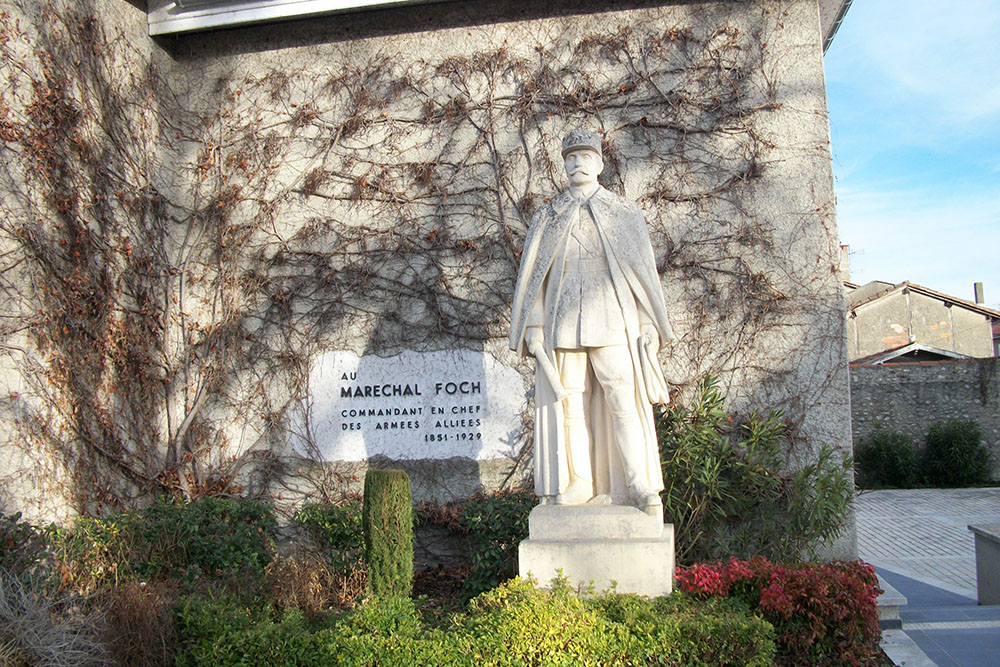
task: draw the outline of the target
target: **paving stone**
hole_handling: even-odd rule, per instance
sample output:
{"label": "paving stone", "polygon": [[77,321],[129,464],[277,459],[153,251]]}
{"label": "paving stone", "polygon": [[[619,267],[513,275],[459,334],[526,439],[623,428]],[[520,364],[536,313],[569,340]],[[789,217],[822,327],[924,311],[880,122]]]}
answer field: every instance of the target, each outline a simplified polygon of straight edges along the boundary
{"label": "paving stone", "polygon": [[[906,597],[908,603],[900,609],[904,634],[912,640],[905,658],[899,651],[899,635],[883,635],[887,652],[898,664],[915,665],[926,659],[940,666],[975,667],[1000,665],[1000,606],[980,606],[976,604],[976,581],[974,536],[965,527],[970,524],[1000,522],[1000,488],[979,489],[932,489],[864,491],[856,497],[859,557],[877,567],[880,575]],[[912,651],[923,652],[924,658],[915,659]],[[890,645],[897,651],[895,655],[887,649]]]}

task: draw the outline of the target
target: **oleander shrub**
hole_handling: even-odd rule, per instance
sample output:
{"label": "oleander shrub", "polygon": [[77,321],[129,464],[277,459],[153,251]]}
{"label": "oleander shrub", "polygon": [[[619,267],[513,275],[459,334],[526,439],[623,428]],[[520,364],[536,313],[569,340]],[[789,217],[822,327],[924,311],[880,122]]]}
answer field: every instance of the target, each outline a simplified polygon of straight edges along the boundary
{"label": "oleander shrub", "polygon": [[763,667],[771,664],[775,650],[773,626],[751,614],[744,605],[730,600],[699,600],[680,594],[651,600],[637,596],[611,595],[582,600],[565,589],[542,591],[517,578],[472,600],[467,611],[434,624],[425,621],[409,598],[375,598],[347,613],[311,621],[298,611],[281,612],[271,607],[247,607],[233,599],[186,599],[177,614],[183,640],[177,665],[325,665],[329,664],[469,666],[520,665],[728,665]]}
{"label": "oleander shrub", "polygon": [[859,561],[847,562],[777,564],[759,556],[747,562],[733,558],[728,561],[677,568],[676,581],[681,590],[703,598],[719,597],[739,600],[774,626],[777,646],[776,665],[798,666],[804,665],[855,666],[873,664],[879,653],[879,633],[876,598],[881,592],[873,567]]}
{"label": "oleander shrub", "polygon": [[919,470],[918,457],[913,440],[907,434],[878,427],[858,443],[855,449],[855,457],[858,485],[864,488],[911,488],[917,484]]}
{"label": "oleander shrub", "polygon": [[518,544],[528,537],[528,515],[538,500],[533,493],[525,490],[499,492],[471,499],[461,507],[460,525],[467,532],[471,549],[472,568],[462,587],[462,599],[466,601],[507,581],[517,574]]}
{"label": "oleander shrub", "polygon": [[63,585],[82,592],[125,581],[177,577],[189,581],[201,577],[259,577],[274,554],[273,534],[276,524],[270,504],[250,499],[205,498],[186,503],[160,499],[149,506],[106,517],[83,517],[67,528],[52,527],[49,534],[52,547],[59,566]]}
{"label": "oleander shrub", "polygon": [[746,558],[757,554],[784,561],[797,560],[804,554],[814,558],[817,550],[843,532],[853,494],[852,461],[825,444],[816,448],[812,462],[794,470],[786,470],[786,453],[803,444],[796,440],[781,411],[753,412],[743,421],[725,412],[717,378],[706,376],[689,407],[676,404],[661,414],[657,426],[665,487],[663,496],[665,518],[674,524],[677,562],[681,564],[715,559],[730,555]]}
{"label": "oleander shrub", "polygon": [[413,569],[413,516],[411,494],[408,475],[402,470],[384,470],[371,469],[365,475],[362,521],[364,540],[364,549],[369,594],[378,597],[408,597],[412,591]]}
{"label": "oleander shrub", "polygon": [[990,453],[984,442],[981,429],[975,421],[950,420],[933,424],[929,430],[921,463],[922,480],[929,485],[939,487],[962,487],[979,485],[988,481],[991,470],[991,460]]}

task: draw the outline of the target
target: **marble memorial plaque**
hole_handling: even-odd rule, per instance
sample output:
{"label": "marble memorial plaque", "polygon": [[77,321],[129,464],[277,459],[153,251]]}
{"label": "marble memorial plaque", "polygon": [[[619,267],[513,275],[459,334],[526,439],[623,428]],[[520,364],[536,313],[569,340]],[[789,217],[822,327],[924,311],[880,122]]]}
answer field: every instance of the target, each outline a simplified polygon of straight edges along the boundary
{"label": "marble memorial plaque", "polygon": [[[462,457],[480,460],[516,456],[525,400],[521,377],[515,369],[496,362],[490,355],[468,349],[431,352],[405,352],[394,357],[361,356],[345,351],[329,351],[315,361],[310,378],[310,428],[316,448],[310,448],[300,439],[296,448],[305,455],[318,453],[324,460],[362,461],[378,454],[396,460]],[[296,433],[305,432],[300,423]]]}

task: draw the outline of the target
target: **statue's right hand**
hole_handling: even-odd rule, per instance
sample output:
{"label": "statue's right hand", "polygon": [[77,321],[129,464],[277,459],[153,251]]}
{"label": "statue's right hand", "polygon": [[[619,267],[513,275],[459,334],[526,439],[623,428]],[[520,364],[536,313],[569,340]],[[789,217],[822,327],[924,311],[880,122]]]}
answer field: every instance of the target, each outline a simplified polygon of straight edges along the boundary
{"label": "statue's right hand", "polygon": [[542,327],[535,326],[531,326],[526,329],[524,343],[525,341],[525,346],[529,351],[537,344],[542,345],[544,341],[544,336]]}

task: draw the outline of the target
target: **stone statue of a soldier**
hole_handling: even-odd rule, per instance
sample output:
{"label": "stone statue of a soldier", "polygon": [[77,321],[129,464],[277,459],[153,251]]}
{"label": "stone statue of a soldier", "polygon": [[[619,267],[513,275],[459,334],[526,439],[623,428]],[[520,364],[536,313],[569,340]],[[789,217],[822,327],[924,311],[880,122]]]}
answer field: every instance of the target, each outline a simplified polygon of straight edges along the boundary
{"label": "stone statue of a soldier", "polygon": [[651,404],[667,402],[666,385],[655,353],[672,335],[644,216],[637,205],[603,188],[597,179],[603,168],[600,136],[578,129],[564,136],[562,153],[570,187],[535,211],[527,233],[512,306],[510,348],[537,361],[535,401],[535,485],[542,502],[561,505],[594,504],[634,505],[652,514],[663,510],[659,496],[663,483]]}

